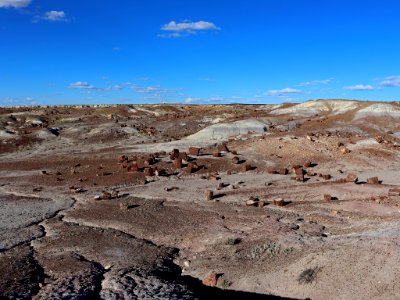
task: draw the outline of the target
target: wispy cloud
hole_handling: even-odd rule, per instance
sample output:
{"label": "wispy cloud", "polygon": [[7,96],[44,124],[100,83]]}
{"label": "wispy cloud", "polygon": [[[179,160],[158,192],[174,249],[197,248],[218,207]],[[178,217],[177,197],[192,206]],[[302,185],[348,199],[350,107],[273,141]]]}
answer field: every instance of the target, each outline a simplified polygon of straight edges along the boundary
{"label": "wispy cloud", "polygon": [[31,2],[31,0],[0,0],[0,8],[20,8],[27,7]]}
{"label": "wispy cloud", "polygon": [[68,88],[75,89],[86,89],[97,90],[98,88],[94,86],[89,84],[90,83],[79,81],[72,83],[68,86]]}
{"label": "wispy cloud", "polygon": [[55,22],[65,22],[69,21],[67,18],[66,13],[63,11],[48,11],[41,15],[38,15],[34,17],[33,22],[36,23],[42,20],[44,21]]}
{"label": "wispy cloud", "polygon": [[316,80],[300,83],[299,86],[307,86],[320,85],[324,85],[332,83],[332,79],[327,79],[325,80]]}
{"label": "wispy cloud", "polygon": [[180,23],[174,22],[176,21],[172,21],[160,27],[162,31],[169,32],[164,34],[159,34],[159,37],[165,37],[176,38],[195,34],[199,32],[220,30],[214,23],[210,22],[203,21],[193,22],[185,21]]}
{"label": "wispy cloud", "polygon": [[288,88],[283,88],[285,89],[275,90],[269,90],[268,93],[265,93],[269,96],[277,96],[281,97],[283,96],[285,97],[290,94],[301,94],[306,93],[303,91],[298,89]]}
{"label": "wispy cloud", "polygon": [[345,90],[354,91],[373,91],[377,89],[371,85],[367,85],[359,84],[357,85],[356,85],[344,87]]}
{"label": "wispy cloud", "polygon": [[391,76],[387,77],[381,82],[380,81],[380,85],[387,87],[400,87],[400,76]]}
{"label": "wispy cloud", "polygon": [[158,86],[146,86],[134,85],[133,84],[132,89],[138,93],[147,93],[145,94],[154,93],[174,93],[180,90],[181,89],[165,89]]}

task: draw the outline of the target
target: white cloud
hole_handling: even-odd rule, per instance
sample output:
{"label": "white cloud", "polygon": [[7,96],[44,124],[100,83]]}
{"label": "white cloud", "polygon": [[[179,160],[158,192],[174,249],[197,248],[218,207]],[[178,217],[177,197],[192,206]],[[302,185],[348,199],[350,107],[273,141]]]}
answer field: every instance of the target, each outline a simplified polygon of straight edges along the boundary
{"label": "white cloud", "polygon": [[371,85],[367,85],[359,84],[357,85],[344,87],[345,90],[356,91],[370,91],[377,90]]}
{"label": "white cloud", "polygon": [[17,8],[22,8],[28,6],[31,2],[31,0],[0,0],[0,8],[6,7]]}
{"label": "white cloud", "polygon": [[65,12],[63,11],[49,11],[45,13],[43,17],[41,17],[41,19],[49,21],[56,22],[67,21]]}
{"label": "white cloud", "polygon": [[170,37],[175,38],[193,34],[195,34],[198,32],[202,31],[219,30],[219,29],[214,23],[205,21],[191,22],[186,21],[184,22],[178,23],[174,21],[172,21],[160,27],[162,28],[160,30],[170,32],[166,34],[161,34],[158,36],[163,37]]}
{"label": "white cloud", "polygon": [[328,84],[332,83],[332,79],[327,79],[325,80],[316,80],[300,83],[299,86],[304,86],[321,85]]}
{"label": "white cloud", "polygon": [[68,86],[69,88],[74,89],[97,89],[97,87],[91,85],[86,82],[78,81],[79,82],[72,83]]}
{"label": "white cloud", "polygon": [[387,77],[379,84],[386,87],[400,87],[400,76],[388,76],[390,77]]}
{"label": "white cloud", "polygon": [[304,91],[296,89],[290,88],[283,88],[285,89],[275,90],[269,90],[267,94],[269,96],[284,96],[284,97],[288,95],[289,94],[303,94],[304,92]]}
{"label": "white cloud", "polygon": [[139,85],[135,85],[131,88],[138,93],[148,93],[146,94],[153,93],[174,93],[178,91],[180,89],[164,89],[158,86],[150,86],[144,87]]}

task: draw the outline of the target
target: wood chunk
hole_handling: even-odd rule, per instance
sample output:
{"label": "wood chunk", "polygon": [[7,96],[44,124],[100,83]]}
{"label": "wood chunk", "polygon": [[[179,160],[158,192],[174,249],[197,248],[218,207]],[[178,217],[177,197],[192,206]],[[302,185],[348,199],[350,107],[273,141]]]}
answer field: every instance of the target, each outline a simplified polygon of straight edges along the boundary
{"label": "wood chunk", "polygon": [[244,172],[250,171],[252,168],[250,164],[245,164],[247,165],[243,165],[242,170]]}
{"label": "wood chunk", "polygon": [[368,184],[380,184],[379,178],[377,177],[370,177],[372,178],[368,178],[367,181]]}
{"label": "wood chunk", "polygon": [[288,169],[286,168],[280,168],[279,173],[281,175],[287,175],[288,173]]}
{"label": "wood chunk", "polygon": [[214,196],[213,191],[209,190],[208,190],[206,191],[205,192],[205,198],[208,202],[209,201],[213,200]]}
{"label": "wood chunk", "polygon": [[194,147],[190,147],[189,150],[189,154],[193,156],[199,156],[200,152],[200,148]]}
{"label": "wood chunk", "polygon": [[182,168],[182,159],[181,157],[177,157],[176,159],[175,157],[174,164],[175,168],[180,169]]}
{"label": "wood chunk", "polygon": [[145,168],[144,170],[144,174],[146,177],[150,177],[154,175],[153,170],[152,168]]}
{"label": "wood chunk", "polygon": [[214,152],[213,153],[213,157],[218,157],[216,158],[221,157],[221,153],[218,151]]}
{"label": "wood chunk", "polygon": [[346,178],[346,182],[354,182],[354,183],[358,182],[358,178],[356,174],[350,173],[349,173]]}

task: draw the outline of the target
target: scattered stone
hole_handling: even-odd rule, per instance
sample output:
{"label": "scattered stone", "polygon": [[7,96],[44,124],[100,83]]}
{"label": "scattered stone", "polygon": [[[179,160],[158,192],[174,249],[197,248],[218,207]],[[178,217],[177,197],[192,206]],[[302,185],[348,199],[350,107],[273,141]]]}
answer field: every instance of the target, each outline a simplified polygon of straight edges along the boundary
{"label": "scattered stone", "polygon": [[119,204],[121,210],[125,210],[125,211],[129,209],[129,204],[124,202],[121,202],[120,205]]}
{"label": "scattered stone", "polygon": [[213,153],[213,157],[221,157],[221,153],[218,151],[214,152]]}
{"label": "scattered stone", "polygon": [[182,159],[181,157],[177,157],[176,159],[175,157],[174,164],[175,168],[180,169],[182,168]]}
{"label": "scattered stone", "polygon": [[144,174],[146,177],[150,177],[154,175],[153,170],[152,168],[145,168],[144,170]]}
{"label": "scattered stone", "polygon": [[200,152],[200,148],[192,147],[190,147],[189,150],[189,154],[193,156],[199,156]]}
{"label": "scattered stone", "polygon": [[329,180],[333,177],[329,174],[326,174],[322,176],[324,180]]}
{"label": "scattered stone", "polygon": [[367,181],[368,184],[380,184],[379,178],[377,177],[370,177],[372,178],[368,178]]}
{"label": "scattered stone", "polygon": [[327,202],[331,202],[332,198],[332,196],[328,194],[325,194],[324,197],[324,201]]}
{"label": "scattered stone", "polygon": [[213,191],[209,190],[208,190],[206,191],[205,192],[205,198],[208,202],[209,201],[213,200],[214,196]]}
{"label": "scattered stone", "polygon": [[354,182],[354,183],[358,182],[358,178],[356,174],[350,173],[349,173],[346,178],[346,182]]}
{"label": "scattered stone", "polygon": [[215,181],[219,179],[220,178],[214,175],[209,175],[207,178],[207,180],[215,180]]}
{"label": "scattered stone", "polygon": [[229,152],[229,150],[226,144],[224,143],[218,146],[218,151],[221,152]]}
{"label": "scattered stone", "polygon": [[277,174],[278,173],[274,167],[268,167],[267,169],[267,173],[272,174]]}
{"label": "scattered stone", "polygon": [[218,278],[223,275],[220,274],[216,274],[218,273],[213,272],[202,280],[202,284],[206,286],[212,287],[216,287],[218,283]]}
{"label": "scattered stone", "polygon": [[101,199],[103,199],[108,200],[112,198],[112,197],[111,193],[107,192],[103,192]]}
{"label": "scattered stone", "polygon": [[133,164],[127,167],[127,171],[130,172],[138,172],[139,170],[139,168],[137,162],[133,162]]}
{"label": "scattered stone", "polygon": [[250,199],[251,200],[247,200],[245,204],[247,205],[245,206],[256,206],[254,207],[258,206],[258,201]]}
{"label": "scattered stone", "polygon": [[125,155],[120,155],[118,158],[118,162],[121,163],[122,163],[128,160],[128,157]]}
{"label": "scattered stone", "polygon": [[250,164],[245,164],[244,166],[243,164],[242,171],[245,172],[250,171],[252,168]]}
{"label": "scattered stone", "polygon": [[400,196],[400,188],[396,188],[392,189],[389,189],[388,194],[390,196]]}
{"label": "scattered stone", "polygon": [[173,150],[170,154],[170,159],[173,160],[179,157],[179,149],[173,149]]}
{"label": "scattered stone", "polygon": [[232,158],[232,163],[235,164],[239,164],[240,161],[238,157],[236,156]]}
{"label": "scattered stone", "polygon": [[287,204],[284,199],[280,198],[277,198],[273,200],[273,204],[276,206],[282,207],[286,205]]}
{"label": "scattered stone", "polygon": [[304,162],[303,166],[306,168],[312,167],[310,166],[312,165],[311,161],[308,161]]}
{"label": "scattered stone", "polygon": [[341,148],[342,155],[343,154],[347,154],[351,152],[351,150],[347,148]]}
{"label": "scattered stone", "polygon": [[180,188],[176,187],[165,187],[164,190],[168,192],[175,191],[173,190],[177,190]]}
{"label": "scattered stone", "polygon": [[43,170],[40,172],[44,175],[48,174],[47,173],[47,171]]}
{"label": "scattered stone", "polygon": [[288,173],[288,169],[286,168],[280,168],[279,173],[281,175],[287,175]]}

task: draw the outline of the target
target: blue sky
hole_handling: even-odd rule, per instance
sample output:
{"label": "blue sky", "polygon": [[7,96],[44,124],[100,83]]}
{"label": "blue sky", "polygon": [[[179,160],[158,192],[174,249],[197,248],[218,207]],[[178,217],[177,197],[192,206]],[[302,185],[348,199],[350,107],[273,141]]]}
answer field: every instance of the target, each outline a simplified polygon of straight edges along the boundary
{"label": "blue sky", "polygon": [[267,103],[298,102],[310,99],[331,98],[400,101],[400,38],[400,2],[395,0],[368,1],[276,0],[149,0],[145,1],[125,0],[111,2],[102,0],[0,0],[0,105],[42,104],[145,103],[175,102],[186,103]]}

